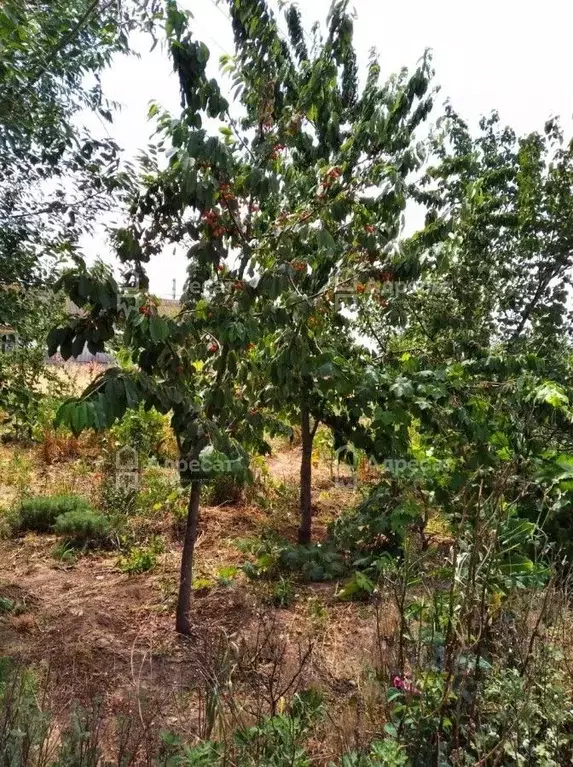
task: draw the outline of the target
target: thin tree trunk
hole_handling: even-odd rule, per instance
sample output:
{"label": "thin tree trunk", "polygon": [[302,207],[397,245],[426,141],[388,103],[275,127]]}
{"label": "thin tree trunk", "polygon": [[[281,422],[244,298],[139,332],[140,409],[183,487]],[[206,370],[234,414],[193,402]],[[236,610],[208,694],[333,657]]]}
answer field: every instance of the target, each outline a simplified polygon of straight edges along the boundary
{"label": "thin tree trunk", "polygon": [[190,635],[190,623],[189,616],[191,604],[193,557],[198,528],[200,492],[201,485],[200,481],[193,481],[191,485],[185,534],[181,563],[179,592],[176,613],[176,631],[181,634]]}
{"label": "thin tree trunk", "polygon": [[298,540],[299,544],[306,544],[311,543],[312,527],[311,489],[312,471],[312,452],[314,436],[318,425],[318,419],[312,428],[310,422],[310,413],[307,405],[304,402],[301,408],[301,429],[302,451],[300,481],[300,524],[298,536]]}

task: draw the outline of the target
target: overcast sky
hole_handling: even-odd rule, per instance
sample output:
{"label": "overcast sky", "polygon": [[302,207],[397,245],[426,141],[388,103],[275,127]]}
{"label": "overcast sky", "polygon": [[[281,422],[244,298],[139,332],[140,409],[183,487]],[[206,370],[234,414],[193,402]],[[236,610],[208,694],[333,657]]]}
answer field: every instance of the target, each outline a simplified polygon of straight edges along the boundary
{"label": "overcast sky", "polygon": [[[541,129],[548,116],[561,115],[567,134],[571,133],[573,110],[573,47],[571,43],[573,4],[564,0],[525,3],[521,0],[482,0],[481,4],[447,0],[403,0],[399,3],[376,0],[356,0],[350,5],[356,10],[355,41],[360,63],[365,66],[371,47],[377,47],[384,77],[404,66],[414,67],[426,48],[433,50],[436,81],[441,87],[439,104],[448,98],[460,114],[473,125],[494,108],[519,134]],[[134,157],[148,141],[151,127],[146,118],[149,102],[154,100],[175,113],[179,110],[178,85],[166,52],[157,48],[150,53],[148,41],[142,38],[136,42],[141,58],[118,58],[103,77],[104,91],[108,97],[122,104],[122,109],[108,130],[129,156]],[[213,0],[180,0],[180,4],[193,12],[195,34],[211,48],[213,75],[222,52],[233,53],[232,35],[225,2],[218,8]],[[150,264],[151,289],[158,295],[169,296],[175,278],[179,295],[185,278],[184,258],[167,251]],[[316,20],[324,23],[331,0],[299,0],[307,29]],[[103,234],[99,233],[84,243],[91,259],[98,255],[109,261],[113,260]],[[103,134],[102,124],[90,119],[94,133]]]}

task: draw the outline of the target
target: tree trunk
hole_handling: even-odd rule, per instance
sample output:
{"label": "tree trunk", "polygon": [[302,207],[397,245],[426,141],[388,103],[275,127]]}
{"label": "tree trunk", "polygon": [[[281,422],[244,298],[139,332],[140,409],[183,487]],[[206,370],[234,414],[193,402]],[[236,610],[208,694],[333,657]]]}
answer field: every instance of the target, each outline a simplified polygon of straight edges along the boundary
{"label": "tree trunk", "polygon": [[300,481],[300,524],[298,536],[298,540],[299,544],[307,544],[311,542],[312,513],[311,508],[312,451],[314,433],[315,429],[311,430],[310,421],[310,413],[307,405],[303,404],[301,408],[301,428],[302,450]]}
{"label": "tree trunk", "polygon": [[179,591],[176,614],[176,631],[181,634],[190,635],[190,625],[189,616],[191,604],[193,557],[198,528],[200,492],[201,485],[200,481],[192,481],[189,500],[184,543],[181,562]]}

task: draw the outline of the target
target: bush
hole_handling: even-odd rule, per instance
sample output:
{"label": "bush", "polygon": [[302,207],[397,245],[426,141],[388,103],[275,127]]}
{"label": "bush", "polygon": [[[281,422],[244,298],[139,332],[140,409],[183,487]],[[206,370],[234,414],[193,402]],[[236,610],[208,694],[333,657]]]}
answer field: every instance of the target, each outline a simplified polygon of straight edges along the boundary
{"label": "bush", "polygon": [[81,497],[70,495],[47,497],[34,497],[23,500],[17,510],[15,520],[16,527],[21,531],[32,531],[40,533],[50,532],[59,516],[74,512],[83,513],[92,511],[87,501]]}
{"label": "bush", "polygon": [[345,512],[335,521],[330,530],[333,543],[339,551],[344,552],[351,557],[359,557],[365,561],[370,555],[374,560],[383,552],[399,554],[402,548],[408,524],[414,522],[417,510],[413,509],[411,514],[406,502],[400,504],[392,495],[388,486],[380,482],[356,508]]}
{"label": "bush", "polygon": [[168,437],[168,420],[154,409],[146,410],[142,405],[138,409],[128,410],[120,421],[114,425],[110,431],[111,440],[116,450],[126,447],[130,447],[136,451],[139,459],[139,468],[143,467],[151,457],[161,458],[163,446]]}
{"label": "bush", "polygon": [[344,575],[347,569],[343,557],[329,545],[313,544],[302,546],[294,546],[280,539],[269,536],[246,546],[244,542],[240,542],[243,551],[256,555],[255,561],[245,563],[242,567],[243,572],[251,579],[272,579],[285,572],[303,581],[310,582],[320,582],[334,580]]}
{"label": "bush", "polygon": [[72,544],[77,546],[100,545],[110,538],[111,528],[109,521],[106,517],[89,509],[77,509],[61,515],[55,520],[54,530],[58,535],[62,535]]}
{"label": "bush", "polygon": [[320,544],[313,544],[305,546],[287,547],[280,553],[279,564],[281,568],[300,575],[301,579],[305,581],[316,582],[334,580],[344,575],[346,568],[344,561],[340,554],[328,546],[324,546]]}

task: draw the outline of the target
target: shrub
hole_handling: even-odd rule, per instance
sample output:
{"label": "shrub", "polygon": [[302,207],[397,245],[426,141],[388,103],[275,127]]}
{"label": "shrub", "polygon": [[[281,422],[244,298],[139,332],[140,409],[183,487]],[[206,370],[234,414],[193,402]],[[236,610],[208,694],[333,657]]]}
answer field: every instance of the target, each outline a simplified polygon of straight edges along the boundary
{"label": "shrub", "polygon": [[363,559],[371,555],[374,559],[381,553],[387,551],[397,555],[401,550],[407,527],[414,519],[416,512],[415,508],[410,515],[406,513],[406,504],[399,504],[393,497],[388,486],[380,482],[356,508],[344,513],[335,521],[330,530],[333,542],[339,550],[347,553],[351,556],[359,556]]}
{"label": "shrub", "polygon": [[109,538],[111,531],[109,520],[104,516],[89,509],[75,509],[57,517],[54,526],[54,531],[58,534],[64,536],[72,544],[77,546],[100,545]]}
{"label": "shrub", "polygon": [[342,576],[346,570],[344,561],[340,554],[328,546],[319,544],[305,546],[287,547],[279,555],[279,566],[294,573],[299,573],[301,578],[306,581],[316,582],[333,580]]}
{"label": "shrub", "polygon": [[62,495],[49,497],[35,497],[26,499],[22,501],[17,511],[16,524],[18,529],[22,531],[33,531],[41,533],[49,532],[55,524],[58,517],[73,512],[91,512],[91,508],[86,500],[80,497],[71,495]]}
{"label": "shrub", "polygon": [[128,410],[120,421],[114,425],[110,431],[111,442],[116,450],[128,446],[136,451],[140,462],[139,467],[143,467],[151,457],[161,457],[163,446],[168,437],[167,419],[153,408],[146,410],[142,405],[138,409]]}

